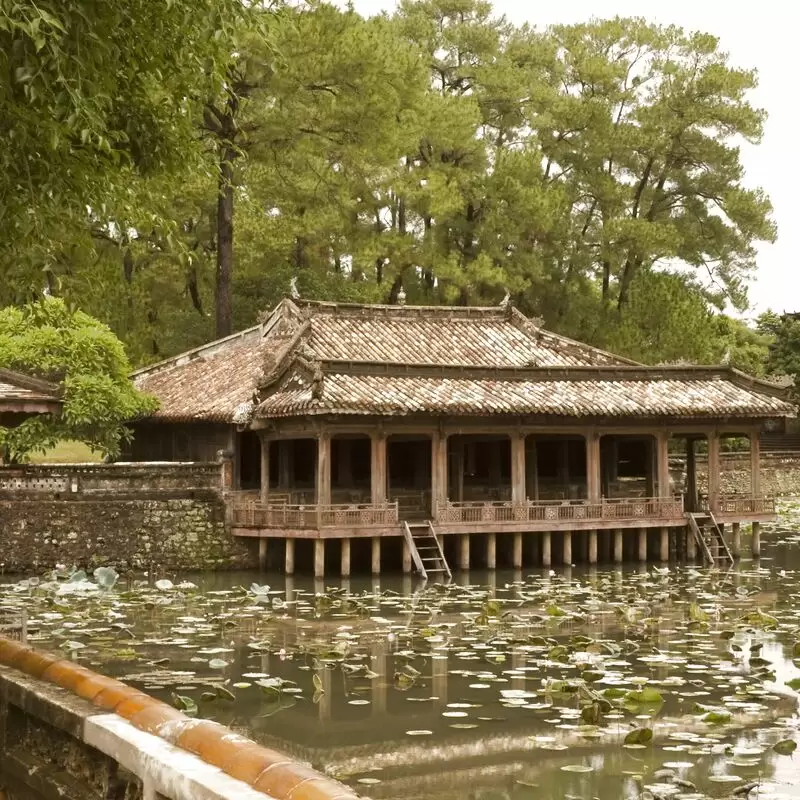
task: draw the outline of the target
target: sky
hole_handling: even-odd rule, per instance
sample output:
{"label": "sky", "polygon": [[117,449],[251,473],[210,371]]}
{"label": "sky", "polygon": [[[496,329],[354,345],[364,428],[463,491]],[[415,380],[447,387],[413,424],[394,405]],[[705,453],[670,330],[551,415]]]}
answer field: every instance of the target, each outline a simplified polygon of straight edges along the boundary
{"label": "sky", "polygon": [[[797,30],[800,19],[800,5],[788,0],[761,0],[756,3],[739,0],[671,0],[657,3],[646,0],[561,0],[545,3],[520,0],[493,0],[494,10],[516,23],[527,22],[538,27],[550,24],[586,21],[592,17],[641,16],[658,23],[679,25],[685,29],[712,33],[720,39],[721,47],[729,53],[732,66],[758,70],[759,85],[750,98],[752,104],[769,112],[763,139],[757,147],[745,144],[742,149],[746,186],[763,188],[772,200],[779,239],[773,244],[760,244],[757,275],[749,291],[752,308],[744,317],[751,318],[770,308],[778,312],[800,310],[800,277],[794,277],[794,257],[800,247],[800,220],[796,219],[796,190],[800,183],[800,158],[798,154],[800,110],[795,78],[795,50],[800,47]],[[394,9],[395,0],[353,0],[354,8],[364,16]]]}

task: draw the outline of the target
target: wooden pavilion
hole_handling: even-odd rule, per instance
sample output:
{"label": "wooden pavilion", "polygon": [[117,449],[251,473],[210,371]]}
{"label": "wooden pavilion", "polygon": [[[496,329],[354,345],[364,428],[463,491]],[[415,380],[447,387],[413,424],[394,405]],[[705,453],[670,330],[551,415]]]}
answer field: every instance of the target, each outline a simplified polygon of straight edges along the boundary
{"label": "wooden pavilion", "polygon": [[45,414],[58,414],[62,406],[59,387],[54,384],[13,371],[0,368],[0,427],[15,427],[30,417]]}
{"label": "wooden pavilion", "polygon": [[[160,411],[136,424],[131,458],[138,460],[209,460],[224,449],[234,461],[229,502],[233,535],[259,539],[261,559],[280,559],[288,573],[295,569],[295,542],[312,548],[316,575],[335,557],[348,575],[355,547],[375,572],[392,565],[426,570],[424,549],[429,546],[428,571],[449,570],[446,565],[552,563],[552,533],[560,534],[559,561],[623,559],[626,546],[635,558],[669,559],[671,547],[691,557],[698,545],[711,560],[737,547],[740,522],[760,523],[774,517],[774,502],[760,492],[758,436],[762,430],[780,431],[794,411],[784,389],[724,366],[645,366],[547,331],[511,306],[490,308],[351,305],[286,299],[257,326],[135,373],[136,386],[160,399]],[[719,453],[723,437],[749,438],[752,473],[750,492],[726,497],[719,489]],[[699,491],[694,455],[702,448],[708,455],[708,484]],[[670,478],[669,451],[687,454],[684,478]],[[734,539],[715,543],[701,528],[710,519],[718,534],[732,522]]]}

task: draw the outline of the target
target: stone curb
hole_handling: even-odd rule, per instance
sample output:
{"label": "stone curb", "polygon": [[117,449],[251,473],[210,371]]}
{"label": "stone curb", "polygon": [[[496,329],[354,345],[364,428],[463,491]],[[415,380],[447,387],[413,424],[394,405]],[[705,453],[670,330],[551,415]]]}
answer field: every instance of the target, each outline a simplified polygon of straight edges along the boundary
{"label": "stone curb", "polygon": [[0,664],[13,668],[34,678],[54,684],[86,700],[100,710],[116,714],[141,731],[154,735],[194,755],[228,775],[277,800],[357,800],[358,795],[345,785],[293,760],[289,756],[262,746],[220,724],[207,720],[193,719],[163,702],[114,679],[107,677],[55,655],[0,637]]}

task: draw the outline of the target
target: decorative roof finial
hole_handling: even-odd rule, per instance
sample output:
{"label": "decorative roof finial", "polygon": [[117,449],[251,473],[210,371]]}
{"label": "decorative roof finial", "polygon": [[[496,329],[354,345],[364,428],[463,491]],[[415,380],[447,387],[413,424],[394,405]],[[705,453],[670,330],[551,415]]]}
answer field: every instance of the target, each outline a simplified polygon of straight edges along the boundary
{"label": "decorative roof finial", "polygon": [[730,365],[731,359],[731,353],[730,348],[726,348],[721,360],[721,363],[726,366]]}
{"label": "decorative roof finial", "polygon": [[297,277],[293,276],[290,281],[290,295],[291,299],[296,300],[300,299],[300,294],[299,290],[297,286]]}
{"label": "decorative roof finial", "polygon": [[505,309],[509,307],[511,299],[511,295],[507,288],[505,294],[499,305],[501,308]]}
{"label": "decorative roof finial", "polygon": [[406,299],[406,294],[401,284],[399,291],[397,295],[397,304],[403,306],[401,305],[405,305]]}

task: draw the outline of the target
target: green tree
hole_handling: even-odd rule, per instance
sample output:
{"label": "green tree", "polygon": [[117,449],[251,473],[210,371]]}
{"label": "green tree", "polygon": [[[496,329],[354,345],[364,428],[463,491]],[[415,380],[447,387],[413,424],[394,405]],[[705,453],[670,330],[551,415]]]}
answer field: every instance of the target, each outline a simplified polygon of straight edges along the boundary
{"label": "green tree", "polygon": [[769,375],[778,376],[789,376],[797,383],[797,378],[800,373],[800,317],[796,314],[786,314],[780,315],[770,310],[761,315],[757,321],[757,330],[769,340],[766,371]]}
{"label": "green tree", "polygon": [[81,311],[72,310],[60,299],[46,298],[22,307],[0,308],[0,366],[57,381],[63,388],[63,410],[59,417],[47,416],[30,419],[14,429],[0,429],[0,444],[9,460],[16,461],[25,458],[31,451],[43,451],[62,439],[81,441],[108,456],[118,456],[121,443],[130,436],[125,423],[138,415],[156,409],[155,399],[134,390],[129,377],[130,367],[123,345],[106,326]]}
{"label": "green tree", "polygon": [[3,269],[3,301],[17,301],[41,290],[46,273],[58,267],[63,239],[93,223],[114,221],[124,229],[134,220],[140,223],[151,203],[138,179],[191,167],[198,153],[196,129],[204,101],[221,83],[230,54],[233,32],[249,8],[238,0],[174,0],[158,3],[142,0],[97,3],[92,0],[0,0],[0,263]]}

